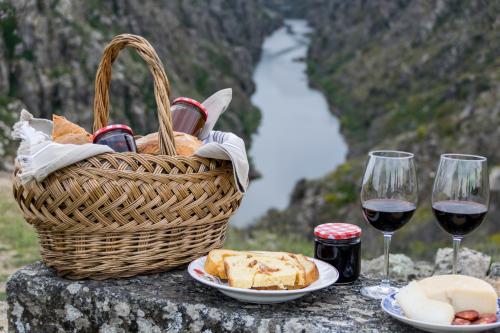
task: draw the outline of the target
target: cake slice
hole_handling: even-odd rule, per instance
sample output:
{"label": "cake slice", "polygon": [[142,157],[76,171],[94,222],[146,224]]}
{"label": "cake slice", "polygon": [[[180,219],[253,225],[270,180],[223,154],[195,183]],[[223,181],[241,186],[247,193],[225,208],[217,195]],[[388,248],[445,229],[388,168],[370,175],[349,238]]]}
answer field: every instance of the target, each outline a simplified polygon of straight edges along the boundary
{"label": "cake slice", "polygon": [[224,266],[224,257],[229,256],[242,255],[243,252],[239,251],[222,249],[217,249],[209,252],[204,267],[205,271],[209,274],[220,278],[226,280],[227,278],[226,272]]}
{"label": "cake slice", "polygon": [[250,253],[255,254],[274,257],[279,258],[284,258],[291,261],[295,263],[300,271],[297,281],[296,285],[297,289],[303,288],[308,286],[314,282],[319,278],[319,272],[315,263],[303,255],[284,252],[258,251],[250,251]]}
{"label": "cake slice", "polygon": [[[288,285],[285,287],[288,289],[300,289],[308,286],[319,278],[319,273],[315,263],[301,254],[296,254],[285,252],[259,251],[238,251],[222,249],[210,251],[205,262],[205,268],[206,272],[225,280],[228,278],[224,261],[227,258],[234,256],[246,256],[248,258],[256,257],[263,258],[270,258],[280,260],[295,268],[296,272],[294,286]],[[253,287],[259,289],[283,289],[283,286],[278,285],[270,286],[265,286]]]}
{"label": "cake slice", "polygon": [[258,251],[251,251],[247,254],[279,259],[285,261],[294,266],[297,270],[295,285],[298,288],[302,288],[308,285],[306,282],[306,272],[305,268],[299,260],[297,255],[285,252]]}
{"label": "cake slice", "polygon": [[[289,253],[288,255],[295,259],[299,264],[298,266],[303,268],[301,270],[304,274],[303,283],[297,283],[297,280],[295,286],[291,287],[292,286],[287,286],[287,290],[297,289],[301,289],[306,287],[316,281],[319,277],[319,272],[315,263],[311,261],[301,254],[293,254]],[[269,290],[284,289],[279,286],[271,286],[269,287],[259,287],[254,289],[265,290]]]}
{"label": "cake slice", "polygon": [[296,257],[300,264],[304,267],[305,275],[305,282],[304,287],[309,285],[313,283],[317,280],[319,279],[319,272],[317,267],[315,263],[303,255],[301,254],[297,254]]}
{"label": "cake slice", "polygon": [[300,272],[297,266],[293,263],[292,263],[287,259],[284,260],[270,257],[255,257],[249,259],[254,259],[253,263],[257,262],[258,269],[253,281],[253,288],[273,287],[275,286],[279,289],[287,289],[296,287],[297,276]]}
{"label": "cake slice", "polygon": [[244,255],[239,255],[235,256],[229,256],[223,259],[225,270],[227,274],[227,278],[230,286],[240,288],[250,289],[253,285],[254,277],[256,274],[258,269],[257,265],[253,264],[254,259],[251,259]]}
{"label": "cake slice", "polygon": [[224,258],[224,264],[228,280],[230,286],[241,288],[267,288],[276,286],[276,289],[286,289],[295,285],[298,268],[293,264],[285,260],[268,256],[249,256],[244,254],[237,256],[229,256]]}

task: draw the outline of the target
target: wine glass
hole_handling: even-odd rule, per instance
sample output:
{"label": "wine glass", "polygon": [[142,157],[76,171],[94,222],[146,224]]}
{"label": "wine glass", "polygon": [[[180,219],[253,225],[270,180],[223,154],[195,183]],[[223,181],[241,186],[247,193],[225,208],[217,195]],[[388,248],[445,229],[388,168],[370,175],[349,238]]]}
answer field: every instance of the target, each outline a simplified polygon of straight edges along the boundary
{"label": "wine glass", "polygon": [[489,183],[487,165],[487,159],[481,156],[458,154],[443,154],[441,156],[432,194],[432,206],[434,214],[439,224],[443,230],[452,235],[453,243],[453,274],[457,274],[457,266],[460,243],[463,237],[477,228],[483,221],[488,210],[489,202]]}
{"label": "wine glass", "polygon": [[381,299],[398,290],[391,286],[389,278],[389,248],[393,233],[409,222],[416,208],[418,197],[418,187],[413,154],[400,151],[388,151],[383,150],[370,152],[362,184],[361,199],[363,214],[366,221],[373,227],[383,233],[384,239],[384,276],[380,285],[361,288],[362,295],[375,299]]}

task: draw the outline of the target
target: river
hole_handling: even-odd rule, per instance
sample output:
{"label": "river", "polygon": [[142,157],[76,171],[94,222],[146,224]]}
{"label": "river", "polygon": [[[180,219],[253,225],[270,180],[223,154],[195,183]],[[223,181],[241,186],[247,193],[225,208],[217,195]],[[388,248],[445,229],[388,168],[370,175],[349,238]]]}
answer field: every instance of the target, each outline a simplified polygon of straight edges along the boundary
{"label": "river", "polygon": [[263,177],[251,183],[238,212],[233,218],[231,224],[237,227],[243,227],[253,223],[270,208],[282,209],[288,205],[290,196],[295,185],[301,178],[317,178],[326,174],[344,161],[347,153],[347,146],[339,130],[339,122],[330,112],[326,99],[322,93],[309,87],[308,82],[305,59],[309,42],[308,34],[312,31],[305,20],[286,20],[284,26],[265,39],[260,60],[256,67],[253,79],[256,85],[256,91],[252,97],[252,103],[262,111],[262,121],[257,134],[252,139],[253,144],[250,153],[254,160],[257,169]]}

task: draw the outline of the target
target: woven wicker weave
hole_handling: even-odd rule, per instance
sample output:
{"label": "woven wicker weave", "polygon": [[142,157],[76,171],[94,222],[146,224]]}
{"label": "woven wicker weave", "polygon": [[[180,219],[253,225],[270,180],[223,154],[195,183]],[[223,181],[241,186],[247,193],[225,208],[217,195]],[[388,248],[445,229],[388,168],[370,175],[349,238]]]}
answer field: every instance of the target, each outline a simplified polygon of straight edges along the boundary
{"label": "woven wicker weave", "polygon": [[39,235],[43,260],[49,266],[55,268],[60,275],[75,279],[87,278],[100,279],[133,276],[138,274],[164,271],[186,263],[205,254],[212,249],[221,247],[224,241],[228,218],[238,209],[242,195],[237,191],[230,162],[193,157],[175,156],[169,100],[169,84],[161,62],[151,45],[143,38],[127,34],[116,36],[106,48],[96,76],[94,107],[94,131],[108,124],[109,97],[108,92],[111,79],[111,67],[121,50],[126,47],[133,47],[147,63],[154,78],[154,90],[158,111],[161,155],[153,155],[130,153],[109,153],[90,158],[54,172],[41,182],[32,181],[23,187],[15,171],[13,184],[14,194],[26,220],[35,227]]}

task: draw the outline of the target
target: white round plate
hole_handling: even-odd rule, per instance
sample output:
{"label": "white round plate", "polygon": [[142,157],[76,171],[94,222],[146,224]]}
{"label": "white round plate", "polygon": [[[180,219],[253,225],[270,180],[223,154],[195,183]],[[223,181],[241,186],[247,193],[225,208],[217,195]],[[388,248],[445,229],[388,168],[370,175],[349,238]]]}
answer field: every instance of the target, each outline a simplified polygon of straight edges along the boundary
{"label": "white round plate", "polygon": [[310,258],[307,259],[314,261],[317,266],[319,273],[319,279],[307,287],[302,289],[294,290],[261,290],[237,288],[229,286],[227,282],[221,280],[207,273],[204,269],[205,262],[207,257],[205,256],[191,262],[188,267],[188,271],[191,276],[198,281],[204,284],[217,289],[224,294],[240,301],[249,303],[266,304],[280,303],[299,298],[311,292],[328,287],[337,281],[339,274],[337,270],[332,266],[322,261]]}
{"label": "white round plate", "polygon": [[395,298],[396,293],[393,293],[382,300],[381,305],[383,310],[392,317],[411,326],[412,326],[427,332],[439,333],[458,332],[480,332],[494,329],[500,327],[500,299],[498,299],[497,322],[492,324],[472,325],[443,325],[414,320],[405,317],[398,303]]}

